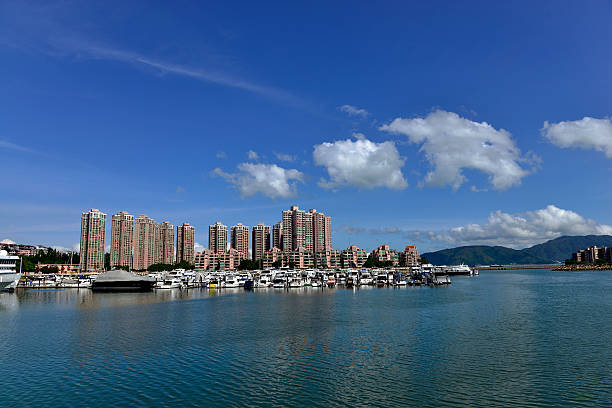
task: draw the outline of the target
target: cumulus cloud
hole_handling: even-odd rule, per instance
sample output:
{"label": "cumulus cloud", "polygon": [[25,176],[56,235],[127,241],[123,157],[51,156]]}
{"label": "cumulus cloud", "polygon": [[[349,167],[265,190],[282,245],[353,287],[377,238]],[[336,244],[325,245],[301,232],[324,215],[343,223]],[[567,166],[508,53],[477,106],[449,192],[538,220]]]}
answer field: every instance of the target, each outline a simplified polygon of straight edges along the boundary
{"label": "cumulus cloud", "polygon": [[274,152],[274,154],[278,160],[289,162],[292,162],[296,160],[296,157],[288,154],[278,153],[279,152]]}
{"label": "cumulus cloud", "polygon": [[583,119],[575,121],[566,121],[552,124],[546,121],[541,131],[543,136],[556,146],[563,148],[572,148],[593,149],[597,151],[604,152],[607,158],[612,158],[612,122],[609,118],[599,119],[588,117],[584,117]]}
{"label": "cumulus cloud", "polygon": [[355,134],[356,140],[349,139],[332,142],[327,142],[314,146],[313,158],[316,165],[326,167],[329,176],[329,180],[322,179],[318,184],[324,188],[333,188],[346,185],[367,189],[378,187],[387,187],[393,189],[403,189],[408,186],[401,169],[404,163],[394,143],[390,141],[379,143],[372,142],[360,134]]}
{"label": "cumulus cloud", "polygon": [[212,174],[223,178],[232,184],[239,192],[242,198],[248,197],[258,193],[271,198],[288,198],[297,195],[297,182],[303,182],[304,178],[304,174],[296,169],[284,169],[274,164],[248,163],[240,163],[236,173],[227,173],[219,168],[214,169]]}
{"label": "cumulus cloud", "polygon": [[15,242],[10,239],[7,238],[0,241],[0,244],[7,244],[12,245],[16,244]]}
{"label": "cumulus cloud", "polygon": [[559,208],[553,205],[549,205],[542,209],[516,214],[505,213],[499,210],[491,213],[484,224],[470,224],[453,228],[440,232],[424,232],[412,233],[408,236],[455,246],[466,245],[501,245],[516,248],[523,248],[565,235],[585,235],[592,234],[601,235],[612,234],[612,226],[598,223],[592,220],[587,219],[575,212]]}
{"label": "cumulus cloud", "polygon": [[201,252],[206,248],[204,246],[197,242],[195,242],[194,245],[194,250],[196,253]]}
{"label": "cumulus cloud", "polygon": [[350,116],[355,116],[364,118],[368,116],[369,112],[367,110],[355,107],[356,106],[348,105],[343,105],[338,107],[339,110],[349,115]]}
{"label": "cumulus cloud", "polygon": [[[76,253],[80,252],[80,243],[76,243],[71,247],[67,247],[56,245],[57,246],[52,246],[51,248],[57,251],[67,253],[71,252]],[[108,252],[110,251],[110,246],[108,245],[109,246],[105,246],[105,251]]]}
{"label": "cumulus cloud", "polygon": [[247,153],[248,159],[251,160],[258,160],[259,158],[259,157],[258,153],[252,150],[249,150]]}
{"label": "cumulus cloud", "polygon": [[451,185],[456,191],[467,179],[463,172],[464,168],[478,170],[488,175],[492,187],[497,190],[504,190],[520,184],[529,171],[523,168],[520,163],[538,162],[539,158],[533,154],[523,157],[512,138],[510,133],[503,129],[498,130],[486,122],[475,122],[461,117],[455,113],[438,110],[425,117],[412,119],[396,118],[391,123],[383,125],[378,129],[388,132],[407,136],[410,142],[421,145],[420,149],[424,154],[433,169],[427,173],[422,183],[434,186],[442,186]]}

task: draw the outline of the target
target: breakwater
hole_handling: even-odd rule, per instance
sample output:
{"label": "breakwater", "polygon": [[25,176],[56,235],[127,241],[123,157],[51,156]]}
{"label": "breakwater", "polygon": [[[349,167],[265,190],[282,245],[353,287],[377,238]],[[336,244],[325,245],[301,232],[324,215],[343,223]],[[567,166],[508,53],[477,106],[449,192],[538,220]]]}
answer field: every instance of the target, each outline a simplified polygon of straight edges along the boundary
{"label": "breakwater", "polygon": [[553,271],[597,271],[612,270],[612,265],[597,265],[592,264],[588,265],[560,265],[552,268]]}

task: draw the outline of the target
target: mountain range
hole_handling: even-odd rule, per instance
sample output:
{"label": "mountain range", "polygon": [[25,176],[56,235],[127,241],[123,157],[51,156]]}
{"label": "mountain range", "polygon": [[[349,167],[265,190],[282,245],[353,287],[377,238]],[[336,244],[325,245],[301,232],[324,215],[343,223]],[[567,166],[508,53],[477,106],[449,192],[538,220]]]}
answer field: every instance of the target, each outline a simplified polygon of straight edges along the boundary
{"label": "mountain range", "polygon": [[586,236],[564,236],[527,248],[518,250],[500,246],[465,246],[424,253],[420,255],[435,265],[454,265],[463,263],[470,265],[513,264],[553,264],[571,258],[573,252],[592,246],[610,246],[612,242],[612,235],[588,235]]}

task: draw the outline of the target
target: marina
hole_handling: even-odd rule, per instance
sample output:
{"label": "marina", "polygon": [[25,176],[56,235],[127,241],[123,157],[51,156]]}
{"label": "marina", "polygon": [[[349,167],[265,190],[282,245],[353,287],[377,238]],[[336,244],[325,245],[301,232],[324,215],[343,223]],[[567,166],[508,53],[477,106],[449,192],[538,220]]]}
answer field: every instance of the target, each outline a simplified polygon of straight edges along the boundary
{"label": "marina", "polygon": [[30,274],[23,276],[19,282],[18,287],[27,289],[46,288],[74,288],[113,291],[139,291],[202,288],[210,289],[239,288],[250,290],[270,287],[287,289],[304,287],[325,288],[345,287],[350,288],[365,286],[387,287],[416,286],[438,286],[451,284],[450,276],[456,275],[471,276],[478,274],[465,265],[446,267],[436,267],[426,264],[419,267],[390,269],[365,269],[325,270],[311,269],[301,270],[277,269],[254,271],[202,272],[180,269],[169,271],[140,274],[119,270],[114,270],[100,274],[71,275],[67,274]]}

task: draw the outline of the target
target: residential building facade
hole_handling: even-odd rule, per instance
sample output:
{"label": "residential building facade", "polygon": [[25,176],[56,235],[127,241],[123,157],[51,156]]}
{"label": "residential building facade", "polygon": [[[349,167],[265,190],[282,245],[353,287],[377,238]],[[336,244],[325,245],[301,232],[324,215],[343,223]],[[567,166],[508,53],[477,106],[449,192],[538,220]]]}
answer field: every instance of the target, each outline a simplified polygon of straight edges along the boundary
{"label": "residential building facade", "polygon": [[92,209],[88,212],[82,213],[81,224],[80,251],[80,269],[82,273],[93,272],[99,272],[104,270],[105,239],[106,223],[106,215],[97,209]]}
{"label": "residential building facade", "polygon": [[213,225],[209,225],[209,249],[216,253],[225,252],[227,249],[227,226],[226,226],[219,222],[218,222]]}
{"label": "residential building facade", "polygon": [[152,219],[145,215],[140,215],[135,219],[134,236],[134,243],[133,266],[134,270],[145,270],[153,264],[157,263],[158,255],[156,241],[159,235],[158,228],[158,224]]}
{"label": "residential building facade", "polygon": [[243,259],[248,259],[249,257],[248,253],[249,243],[249,227],[239,222],[235,225],[231,227],[231,234],[230,245],[231,249],[235,249],[242,254]]}
{"label": "residential building facade", "polygon": [[265,252],[270,250],[270,227],[262,223],[259,223],[252,228],[252,260],[258,260],[263,259]]}
{"label": "residential building facade", "polygon": [[195,227],[186,222],[181,225],[177,226],[176,241],[176,262],[179,263],[185,261],[193,265],[194,259],[195,231]]}
{"label": "residential building facade", "polygon": [[134,216],[124,211],[112,215],[111,229],[110,267],[113,267],[133,269],[133,250],[134,228]]}

